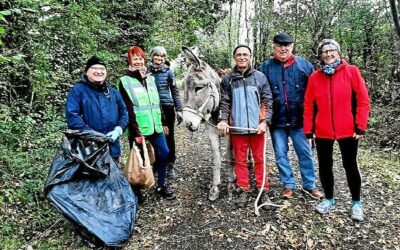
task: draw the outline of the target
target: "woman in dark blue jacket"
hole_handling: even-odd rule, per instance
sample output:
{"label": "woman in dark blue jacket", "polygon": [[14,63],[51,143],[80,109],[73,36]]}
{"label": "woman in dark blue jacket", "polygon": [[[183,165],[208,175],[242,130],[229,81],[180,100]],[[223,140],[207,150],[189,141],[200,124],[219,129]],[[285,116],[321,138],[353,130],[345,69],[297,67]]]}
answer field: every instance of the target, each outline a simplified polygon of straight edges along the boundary
{"label": "woman in dark blue jacket", "polygon": [[159,46],[152,49],[151,52],[151,61],[148,66],[148,70],[155,78],[156,85],[159,93],[161,107],[168,129],[166,132],[166,138],[169,150],[170,150],[167,167],[169,176],[175,179],[176,175],[174,168],[174,166],[176,159],[175,141],[174,134],[175,120],[177,115],[178,121],[178,125],[182,120],[182,106],[178,88],[175,79],[175,75],[166,63],[165,59],[167,55],[166,51],[164,47]]}
{"label": "woman in dark blue jacket", "polygon": [[86,74],[71,89],[67,97],[65,113],[67,124],[69,129],[82,130],[92,130],[106,134],[113,140],[110,143],[110,154],[117,163],[121,153],[120,144],[118,138],[126,128],[128,120],[128,114],[123,100],[119,92],[110,86],[106,80],[107,72],[105,62],[99,57],[93,56],[88,61],[85,68]]}

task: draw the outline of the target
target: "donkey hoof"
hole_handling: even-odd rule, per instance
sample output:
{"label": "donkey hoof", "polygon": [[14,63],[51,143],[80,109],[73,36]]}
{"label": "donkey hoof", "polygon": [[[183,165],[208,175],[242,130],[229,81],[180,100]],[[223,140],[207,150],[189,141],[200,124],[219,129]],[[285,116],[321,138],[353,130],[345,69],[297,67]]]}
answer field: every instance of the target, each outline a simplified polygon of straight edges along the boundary
{"label": "donkey hoof", "polygon": [[219,198],[219,194],[220,194],[219,188],[216,186],[215,186],[211,188],[209,194],[209,199],[210,201],[214,201]]}

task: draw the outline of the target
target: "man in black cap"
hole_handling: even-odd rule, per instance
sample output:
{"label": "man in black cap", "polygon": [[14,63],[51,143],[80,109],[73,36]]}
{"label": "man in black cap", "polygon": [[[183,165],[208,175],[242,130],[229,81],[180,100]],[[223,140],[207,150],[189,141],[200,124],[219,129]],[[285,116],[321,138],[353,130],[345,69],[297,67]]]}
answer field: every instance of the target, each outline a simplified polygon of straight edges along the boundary
{"label": "man in black cap", "polygon": [[103,59],[93,55],[87,62],[85,68],[85,74],[78,82],[74,84],[67,97],[65,113],[67,124],[69,129],[82,130],[94,130],[98,132],[103,133],[110,137],[112,141],[110,144],[110,154],[117,163],[121,153],[120,144],[118,138],[123,132],[127,125],[128,119],[128,115],[127,110],[119,91],[110,86],[106,80],[107,74],[106,65]]}
{"label": "man in black cap", "polygon": [[292,170],[288,156],[288,139],[291,138],[296,153],[298,157],[300,170],[302,179],[302,190],[307,194],[316,199],[320,199],[323,195],[316,187],[316,181],[314,165],[311,148],[303,132],[303,104],[306,86],[309,77],[314,70],[310,62],[298,56],[293,56],[293,40],[291,36],[286,33],[281,33],[273,36],[273,57],[265,61],[260,67],[260,71],[264,73],[268,80],[272,91],[274,106],[273,116],[270,131],[274,148],[276,160],[280,174],[280,178],[284,185],[282,193],[282,198],[292,198],[296,185]]}
{"label": "man in black cap", "polygon": [[[262,73],[254,69],[251,65],[251,49],[246,45],[238,45],[233,51],[233,56],[236,64],[232,72],[222,79],[219,121],[217,128],[224,133],[230,133],[230,135],[235,161],[235,168],[237,191],[237,199],[236,203],[238,207],[246,207],[250,196],[250,189],[249,172],[247,162],[249,149],[251,149],[254,160],[254,173],[258,190],[269,191],[269,186],[268,179],[263,183],[263,175],[266,170],[265,161],[265,133],[267,130],[267,123],[271,122],[272,112],[272,100],[271,91],[266,78]],[[266,193],[258,203],[263,203],[270,200]]]}

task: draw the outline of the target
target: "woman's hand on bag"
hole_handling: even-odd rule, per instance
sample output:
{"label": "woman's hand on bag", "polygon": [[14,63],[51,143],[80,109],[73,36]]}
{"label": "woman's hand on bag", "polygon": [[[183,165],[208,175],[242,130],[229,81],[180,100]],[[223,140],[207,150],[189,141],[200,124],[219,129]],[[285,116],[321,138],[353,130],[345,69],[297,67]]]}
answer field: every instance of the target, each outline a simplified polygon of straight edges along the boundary
{"label": "woman's hand on bag", "polygon": [[142,144],[144,139],[144,137],[142,136],[138,136],[140,137],[136,137],[135,140],[136,144]]}

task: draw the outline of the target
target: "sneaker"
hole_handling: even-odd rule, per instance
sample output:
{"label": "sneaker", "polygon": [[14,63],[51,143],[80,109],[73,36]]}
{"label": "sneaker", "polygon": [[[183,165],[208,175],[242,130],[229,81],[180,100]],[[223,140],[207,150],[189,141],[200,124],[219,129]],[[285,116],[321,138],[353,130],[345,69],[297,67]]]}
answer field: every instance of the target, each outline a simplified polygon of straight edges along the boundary
{"label": "sneaker", "polygon": [[364,216],[363,209],[361,205],[353,205],[351,211],[351,218],[352,220],[360,222],[364,220]]}
{"label": "sneaker", "polygon": [[284,188],[284,190],[282,192],[282,197],[286,199],[291,199],[293,196],[294,191],[293,190],[288,188]]}
{"label": "sneaker", "polygon": [[250,194],[250,192],[245,190],[241,188],[238,188],[235,192],[237,197],[236,200],[235,204],[238,208],[242,208],[246,207],[249,200]]}
{"label": "sneaker", "polygon": [[335,206],[335,204],[330,201],[331,200],[325,199],[317,205],[315,209],[317,212],[321,214],[325,214],[329,213],[334,210]]}
{"label": "sneaker", "polygon": [[306,194],[310,195],[313,199],[321,200],[323,196],[323,194],[316,188],[311,190],[309,189],[302,189],[302,191]]}
{"label": "sneaker", "polygon": [[175,199],[176,198],[174,193],[170,190],[169,189],[166,185],[165,185],[161,187],[157,187],[156,189],[156,193],[163,198],[169,200]]}

